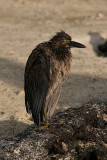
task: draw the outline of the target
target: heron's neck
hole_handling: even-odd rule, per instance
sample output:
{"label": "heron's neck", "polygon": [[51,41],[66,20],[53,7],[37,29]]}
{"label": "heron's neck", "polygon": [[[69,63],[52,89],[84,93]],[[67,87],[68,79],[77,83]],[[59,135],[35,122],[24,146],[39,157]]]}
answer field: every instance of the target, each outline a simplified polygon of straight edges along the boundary
{"label": "heron's neck", "polygon": [[71,58],[71,54],[70,50],[64,47],[59,47],[61,48],[58,48],[54,50],[54,54],[55,54],[58,60],[63,60],[64,61],[66,59],[70,59]]}

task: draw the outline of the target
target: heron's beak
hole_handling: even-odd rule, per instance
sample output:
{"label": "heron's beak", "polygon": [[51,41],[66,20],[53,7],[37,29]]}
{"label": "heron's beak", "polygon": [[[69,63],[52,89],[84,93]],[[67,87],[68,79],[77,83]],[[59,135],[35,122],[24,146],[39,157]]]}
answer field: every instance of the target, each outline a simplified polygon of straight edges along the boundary
{"label": "heron's beak", "polygon": [[68,42],[67,45],[71,48],[75,48],[73,47],[78,48],[86,48],[86,46],[80,43],[73,41]]}

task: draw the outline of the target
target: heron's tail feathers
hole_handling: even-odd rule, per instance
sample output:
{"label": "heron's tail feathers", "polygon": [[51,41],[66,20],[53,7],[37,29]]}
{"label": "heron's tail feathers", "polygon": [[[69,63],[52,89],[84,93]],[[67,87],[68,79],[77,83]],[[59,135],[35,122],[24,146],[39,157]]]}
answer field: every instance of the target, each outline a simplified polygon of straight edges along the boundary
{"label": "heron's tail feathers", "polygon": [[48,88],[49,87],[45,84],[46,85],[42,84],[42,87],[38,88],[40,87],[38,86],[33,99],[32,114],[33,120],[34,118],[34,123],[38,125],[39,125],[39,121],[43,121],[44,113],[44,109],[46,97],[47,92]]}

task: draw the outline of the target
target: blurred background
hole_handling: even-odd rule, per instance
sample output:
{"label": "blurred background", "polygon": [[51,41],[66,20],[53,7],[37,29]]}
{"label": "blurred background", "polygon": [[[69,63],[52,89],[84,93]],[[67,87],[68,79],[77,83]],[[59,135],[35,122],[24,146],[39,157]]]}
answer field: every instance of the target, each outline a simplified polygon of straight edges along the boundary
{"label": "blurred background", "polygon": [[99,54],[98,45],[104,43],[107,38],[107,0],[50,0],[0,0],[0,138],[6,137],[10,137],[19,133],[23,131],[27,127],[33,123],[29,118],[31,117],[26,113],[24,101],[23,81],[24,77],[24,70],[26,62],[32,50],[37,44],[42,42],[47,41],[58,31],[63,30],[67,33],[71,35],[72,39],[84,44],[88,48],[84,49],[72,49],[72,65],[71,74],[68,81],[64,84],[62,92],[57,108],[56,112],[61,111],[70,107],[78,107],[90,101],[107,101],[107,58]]}

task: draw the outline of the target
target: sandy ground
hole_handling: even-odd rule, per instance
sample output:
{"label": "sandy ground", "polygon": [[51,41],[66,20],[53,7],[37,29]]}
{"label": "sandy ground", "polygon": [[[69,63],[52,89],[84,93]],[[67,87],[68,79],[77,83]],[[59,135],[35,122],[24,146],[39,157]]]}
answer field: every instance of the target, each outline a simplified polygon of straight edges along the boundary
{"label": "sandy ground", "polygon": [[72,65],[71,74],[69,79],[64,85],[58,105],[56,110],[63,110],[69,107],[78,107],[83,104],[90,101],[107,101],[107,58],[103,57],[98,57],[99,53],[97,49],[97,45],[104,42],[107,37],[107,1],[105,0],[62,0],[56,0],[52,1],[48,0],[13,0],[9,1],[5,0],[0,0],[0,140],[4,137],[10,137],[15,135],[25,130],[25,128],[34,123],[29,119],[30,117],[26,112],[24,102],[23,80],[24,74],[24,70],[27,59],[32,50],[38,43],[49,40],[51,36],[61,29],[62,29],[66,32],[72,36],[73,40],[75,40],[86,45],[88,47],[85,49],[72,49]]}

